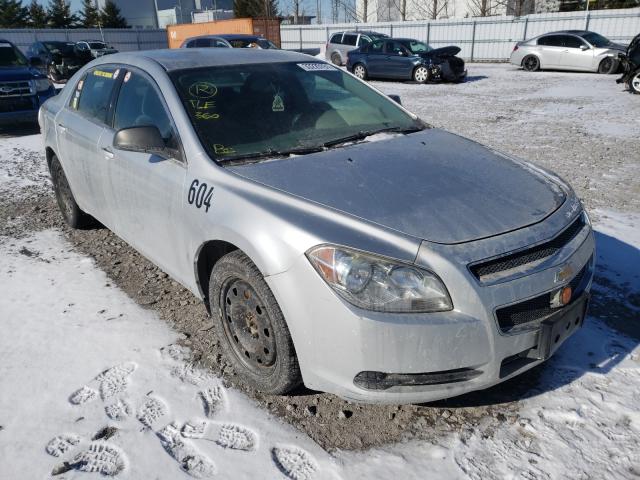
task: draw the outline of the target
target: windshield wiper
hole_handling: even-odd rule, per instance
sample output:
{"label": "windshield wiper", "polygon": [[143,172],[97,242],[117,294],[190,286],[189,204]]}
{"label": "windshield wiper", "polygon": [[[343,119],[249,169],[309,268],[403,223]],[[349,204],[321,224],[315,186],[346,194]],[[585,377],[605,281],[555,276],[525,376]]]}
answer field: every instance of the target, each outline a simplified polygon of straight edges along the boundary
{"label": "windshield wiper", "polygon": [[285,150],[278,150],[270,149],[263,151],[217,158],[216,161],[227,164],[236,164],[251,163],[259,161],[262,159],[267,159],[279,157],[286,157],[290,155],[300,155],[319,152],[325,149],[321,146],[315,146],[311,147],[302,147]]}
{"label": "windshield wiper", "polygon": [[360,132],[344,137],[326,142],[322,145],[326,148],[335,147],[345,143],[358,141],[379,133],[403,133],[405,134],[412,133],[423,130],[425,127],[417,126],[412,127],[392,127]]}

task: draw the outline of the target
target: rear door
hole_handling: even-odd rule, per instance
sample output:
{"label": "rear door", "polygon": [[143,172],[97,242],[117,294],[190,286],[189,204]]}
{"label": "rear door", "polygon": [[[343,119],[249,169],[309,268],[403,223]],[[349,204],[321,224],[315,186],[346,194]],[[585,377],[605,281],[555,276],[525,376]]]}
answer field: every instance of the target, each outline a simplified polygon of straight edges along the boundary
{"label": "rear door", "polygon": [[[114,109],[112,126],[107,127],[100,143],[101,150],[109,153],[105,160],[107,167],[108,203],[113,215],[113,229],[121,237],[176,278],[183,278],[188,261],[184,244],[185,233],[181,228],[181,198],[186,175],[186,167],[176,127],[159,88],[154,80],[146,73],[134,67],[127,67]],[[156,126],[173,154],[171,158],[164,158],[155,154],[119,150],[113,147],[114,136],[118,130],[135,126]]]}
{"label": "rear door", "polygon": [[561,58],[561,66],[570,70],[589,71],[594,69],[594,51],[584,40],[577,36],[569,35],[565,35],[563,38],[564,49]]}
{"label": "rear door", "polygon": [[384,41],[378,40],[371,43],[367,48],[367,53],[366,57],[367,61],[367,69],[370,76],[375,77],[382,77],[385,73]]}
{"label": "rear door", "polygon": [[104,223],[109,222],[109,213],[105,206],[105,172],[104,153],[97,147],[108,120],[113,101],[113,94],[118,81],[118,68],[114,65],[102,65],[88,71],[77,83],[68,103],[55,118],[60,160],[68,178],[76,200],[81,207]]}
{"label": "rear door", "polygon": [[539,54],[542,68],[556,68],[561,66],[561,57],[565,49],[562,35],[548,35],[538,39],[537,43],[539,47]]}
{"label": "rear door", "polygon": [[342,56],[344,62],[346,62],[348,52],[357,48],[357,44],[358,36],[357,34],[345,33],[342,40],[342,44],[339,48],[341,52]]}

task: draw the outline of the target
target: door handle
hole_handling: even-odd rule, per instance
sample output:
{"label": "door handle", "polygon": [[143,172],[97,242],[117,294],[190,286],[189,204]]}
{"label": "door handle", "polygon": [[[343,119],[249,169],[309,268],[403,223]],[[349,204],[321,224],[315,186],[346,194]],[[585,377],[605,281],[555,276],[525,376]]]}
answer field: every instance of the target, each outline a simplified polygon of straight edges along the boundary
{"label": "door handle", "polygon": [[103,147],[102,149],[104,153],[105,158],[110,159],[114,158],[114,152],[108,147]]}
{"label": "door handle", "polygon": [[64,133],[67,131],[67,127],[64,125],[60,123],[59,122],[58,126],[61,132]]}

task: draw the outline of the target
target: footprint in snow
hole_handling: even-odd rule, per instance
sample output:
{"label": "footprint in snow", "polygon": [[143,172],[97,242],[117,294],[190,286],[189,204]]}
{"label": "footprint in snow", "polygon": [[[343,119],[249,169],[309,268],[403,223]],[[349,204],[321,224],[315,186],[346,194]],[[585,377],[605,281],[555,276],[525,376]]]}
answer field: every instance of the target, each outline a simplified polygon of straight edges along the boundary
{"label": "footprint in snow", "polygon": [[208,418],[212,418],[219,412],[223,410],[226,404],[224,390],[222,386],[215,386],[201,391],[198,394],[203,403],[205,414]]}
{"label": "footprint in snow", "polygon": [[216,468],[212,461],[207,457],[199,452],[190,442],[182,437],[179,428],[175,423],[171,423],[156,433],[164,449],[176,461],[184,472],[195,478],[208,478],[216,474]]}
{"label": "footprint in snow", "polygon": [[113,476],[117,475],[125,469],[127,465],[127,458],[117,447],[104,441],[92,441],[86,447],[82,449],[70,460],[58,465],[52,470],[51,475],[56,476],[72,470],[87,472],[99,473],[106,476]]}
{"label": "footprint in snow", "polygon": [[122,399],[118,399],[115,403],[105,406],[105,412],[108,418],[112,420],[120,421],[126,419],[131,415],[132,411],[132,407],[126,400]]}
{"label": "footprint in snow", "polygon": [[272,456],[274,461],[280,470],[288,477],[293,480],[310,480],[314,475],[318,468],[316,463],[312,456],[305,451],[297,447],[274,447],[272,450]]}
{"label": "footprint in snow", "polygon": [[99,374],[95,379],[100,385],[100,393],[103,400],[105,400],[127,390],[128,384],[128,377],[134,372],[137,366],[134,362],[127,362],[108,369]]}
{"label": "footprint in snow", "polygon": [[152,428],[155,422],[166,414],[168,410],[166,404],[160,399],[156,397],[147,397],[147,399],[139,409],[136,418],[146,427],[150,429]]}
{"label": "footprint in snow", "polygon": [[98,393],[97,391],[85,385],[81,388],[72,393],[69,399],[70,403],[76,405],[80,405],[84,404],[93,400],[97,397]]}
{"label": "footprint in snow", "polygon": [[60,457],[66,452],[80,443],[80,436],[73,434],[64,434],[62,435],[58,435],[48,442],[45,449],[47,453],[55,457]]}
{"label": "footprint in snow", "polygon": [[218,445],[224,448],[237,450],[252,451],[256,449],[258,441],[258,435],[250,429],[238,424],[227,423],[221,424],[208,422],[204,420],[192,420],[185,423],[180,430],[181,435],[185,438],[194,439],[204,439],[213,441]]}

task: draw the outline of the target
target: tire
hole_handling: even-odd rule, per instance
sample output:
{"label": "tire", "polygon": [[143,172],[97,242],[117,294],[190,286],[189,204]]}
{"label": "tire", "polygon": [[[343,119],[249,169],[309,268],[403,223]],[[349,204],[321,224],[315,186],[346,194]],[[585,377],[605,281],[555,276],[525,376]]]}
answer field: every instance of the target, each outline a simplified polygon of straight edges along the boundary
{"label": "tire", "polygon": [[293,343],[284,317],[273,294],[258,269],[248,257],[237,249],[222,257],[212,268],[209,286],[209,301],[213,322],[214,331],[222,346],[225,356],[246,384],[266,394],[284,394],[293,390],[303,382]]}
{"label": "tire", "polygon": [[616,68],[617,64],[618,63],[614,61],[613,57],[605,57],[600,63],[598,67],[598,73],[601,74],[612,74]]}
{"label": "tire", "polygon": [[413,72],[412,77],[415,82],[423,84],[424,83],[429,80],[430,77],[428,68],[424,65],[420,65],[415,68]]}
{"label": "tire", "polygon": [[633,74],[632,74],[627,83],[627,87],[630,93],[636,94],[640,94],[640,69]]}
{"label": "tire", "polygon": [[339,66],[343,65],[342,64],[342,60],[340,55],[336,52],[335,52],[331,54],[331,61],[334,65]]}
{"label": "tire", "polygon": [[538,57],[534,55],[528,55],[523,58],[522,62],[522,66],[525,71],[534,72],[540,70],[540,62]]}
{"label": "tire", "polygon": [[80,209],[76,202],[61,164],[55,154],[51,161],[50,172],[57,203],[61,213],[65,221],[71,228],[78,229],[84,228],[90,225],[92,221],[92,217],[87,214]]}
{"label": "tire", "polygon": [[367,80],[368,76],[366,68],[363,64],[359,63],[353,67],[353,74],[358,78],[362,80]]}
{"label": "tire", "polygon": [[48,65],[47,73],[49,78],[52,82],[59,83],[62,81],[61,75],[58,72],[53,64]]}

